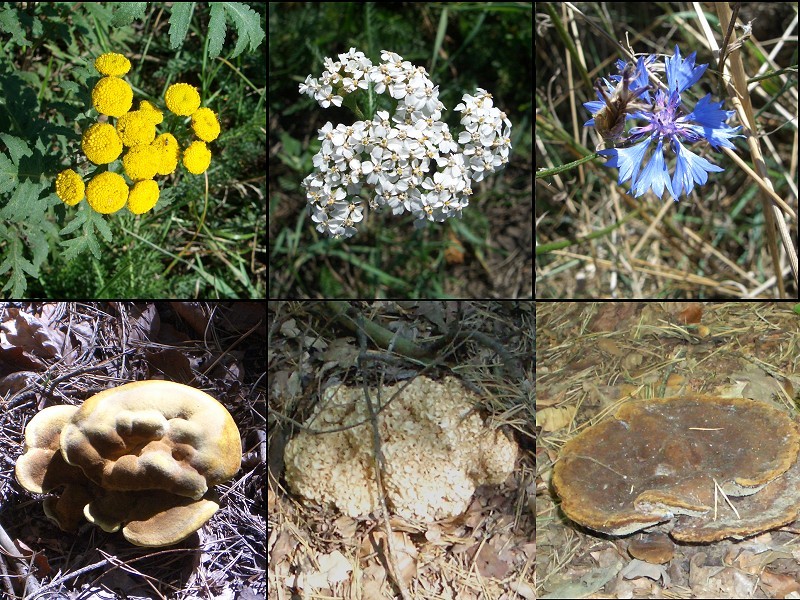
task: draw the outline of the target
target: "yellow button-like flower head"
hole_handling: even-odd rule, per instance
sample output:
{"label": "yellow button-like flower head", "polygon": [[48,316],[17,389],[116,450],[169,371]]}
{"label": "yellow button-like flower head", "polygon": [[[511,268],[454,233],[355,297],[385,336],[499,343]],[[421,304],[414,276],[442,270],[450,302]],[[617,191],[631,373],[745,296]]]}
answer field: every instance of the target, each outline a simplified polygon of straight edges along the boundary
{"label": "yellow button-like flower head", "polygon": [[216,139],[220,133],[220,125],[216,115],[210,108],[200,108],[192,114],[191,125],[197,137],[206,142],[210,142]]}
{"label": "yellow button-like flower head", "polygon": [[72,169],[67,169],[58,174],[56,181],[56,193],[61,200],[66,204],[70,206],[76,205],[83,199],[85,190],[85,185],[80,175]]}
{"label": "yellow button-like flower head", "polygon": [[119,117],[130,110],[132,105],[133,93],[129,84],[120,78],[107,76],[99,80],[92,92],[92,98],[93,104],[97,111],[103,114],[114,117]]}
{"label": "yellow button-like flower head", "polygon": [[160,175],[168,175],[172,173],[176,170],[180,154],[179,145],[175,137],[169,133],[160,134],[150,145],[157,151],[159,158],[159,164],[157,172]]}
{"label": "yellow button-like flower head", "polygon": [[188,171],[194,174],[202,174],[209,167],[211,159],[211,153],[204,142],[196,141],[190,144],[188,148],[184,151],[183,162]]}
{"label": "yellow button-like flower head", "polygon": [[158,169],[160,156],[156,149],[152,148],[148,143],[130,148],[124,156],[122,161],[125,172],[131,180],[136,181],[151,179],[156,175]]}
{"label": "yellow button-like flower head", "polygon": [[142,214],[152,209],[158,201],[160,191],[157,183],[153,179],[138,181],[131,190],[128,199],[128,207],[131,212],[135,214]]}
{"label": "yellow button-like flower head", "polygon": [[156,129],[151,115],[146,111],[139,110],[126,113],[119,117],[116,128],[120,135],[123,144],[129,147],[141,144],[148,144],[155,139]]}
{"label": "yellow button-like flower head", "polygon": [[127,58],[121,54],[115,53],[106,53],[95,59],[95,67],[102,75],[120,77],[124,75],[130,70],[131,64]]}
{"label": "yellow button-like flower head", "polygon": [[82,149],[87,158],[92,162],[96,164],[106,164],[112,162],[118,158],[122,151],[122,141],[116,129],[110,123],[97,123],[92,125],[83,133],[82,140]]}
{"label": "yellow button-like flower head", "polygon": [[163,115],[161,111],[155,105],[143,99],[140,103],[140,112],[144,113],[152,120],[155,125],[160,124],[163,120]]}
{"label": "yellow button-like flower head", "polygon": [[107,214],[113,213],[121,209],[126,203],[129,191],[128,187],[123,177],[117,173],[109,172],[103,172],[92,178],[88,184],[86,192],[87,200],[91,207],[98,213]]}
{"label": "yellow button-like flower head", "polygon": [[168,109],[177,115],[184,116],[188,116],[194,113],[200,107],[200,97],[196,88],[188,84],[182,83],[177,83],[170,86],[167,90],[165,97],[166,104]]}

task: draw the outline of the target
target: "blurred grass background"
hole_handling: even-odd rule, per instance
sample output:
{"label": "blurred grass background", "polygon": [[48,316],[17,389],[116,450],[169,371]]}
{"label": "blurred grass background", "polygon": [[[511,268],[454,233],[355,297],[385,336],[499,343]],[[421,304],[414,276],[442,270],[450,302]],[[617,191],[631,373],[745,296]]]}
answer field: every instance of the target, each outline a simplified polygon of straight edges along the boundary
{"label": "blurred grass background", "polygon": [[[269,196],[270,298],[356,297],[532,297],[532,218],[531,109],[532,3],[341,3],[271,3],[269,11],[270,42],[269,113],[270,146]],[[313,170],[312,157],[320,147],[316,131],[326,123],[352,123],[357,118],[344,108],[323,109],[297,89],[309,73],[318,78],[324,69],[322,60],[354,48],[363,52],[375,63],[380,62],[380,50],[392,50],[413,64],[425,66],[435,84],[440,85],[440,99],[445,105],[442,118],[457,132],[461,129],[454,109],[463,94],[482,87],[494,95],[494,104],[506,112],[512,123],[512,152],[506,169],[478,185],[463,218],[414,230],[412,216],[369,212],[369,223],[349,240],[330,239],[317,232],[307,212],[302,179]]]}
{"label": "blurred grass background", "polygon": [[[163,94],[169,84],[180,81],[198,86],[204,104],[219,114],[222,135],[210,145],[213,158],[206,177],[189,175],[182,168],[160,182],[161,197],[155,210],[138,217],[123,211],[105,218],[114,236],[110,244],[101,239],[101,259],[86,252],[68,261],[54,239],[50,256],[39,277],[30,279],[26,296],[55,298],[94,297],[138,298],[147,297],[263,298],[266,294],[265,213],[266,43],[229,60],[238,36],[231,26],[221,55],[213,61],[206,57],[209,5],[197,4],[184,44],[175,51],[169,45],[169,11],[155,2],[147,7],[144,17],[127,26],[111,26],[114,7],[109,3],[18,3],[19,7],[4,7],[4,17],[13,9],[28,29],[4,40],[0,54],[0,73],[18,79],[25,95],[38,97],[42,117],[75,133],[52,143],[53,172],[75,165],[80,157],[80,134],[76,126],[91,107],[87,76],[97,77],[92,62],[103,52],[114,51],[128,56],[134,66],[126,78],[135,90],[135,108],[142,97],[163,106]],[[75,209],[58,204],[52,214],[57,230],[70,220]],[[266,29],[266,6],[262,3],[248,3],[261,17],[262,29]]]}

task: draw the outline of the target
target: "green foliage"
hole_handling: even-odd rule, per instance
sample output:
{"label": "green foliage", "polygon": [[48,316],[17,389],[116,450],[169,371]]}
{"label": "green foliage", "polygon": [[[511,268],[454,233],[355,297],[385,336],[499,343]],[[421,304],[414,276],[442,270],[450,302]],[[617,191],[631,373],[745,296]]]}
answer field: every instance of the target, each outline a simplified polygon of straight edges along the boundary
{"label": "green foliage", "polygon": [[[266,68],[262,54],[250,54],[263,45],[266,7],[254,3],[255,10],[242,3],[174,3],[166,6],[171,13],[169,35],[159,35],[153,28],[163,3],[0,3],[0,185],[0,295],[84,297],[96,294],[117,297],[264,296],[264,282],[253,272],[257,246],[265,244],[252,233],[264,229],[266,207],[247,195],[254,189],[262,199],[265,144],[263,137]],[[88,164],[80,149],[81,132],[99,117],[91,105],[91,89],[99,77],[93,66],[94,58],[107,51],[124,53],[135,65],[126,78],[133,85],[138,99],[144,97],[163,106],[163,92],[172,81],[187,81],[200,87],[204,104],[220,114],[223,135],[211,145],[213,161],[207,178],[177,173],[162,183],[162,195],[154,212],[136,217],[125,209],[112,215],[97,214],[84,202],[69,208],[55,194],[54,177],[65,168],[73,168],[86,180],[108,167]],[[226,55],[233,64],[207,60],[211,51],[223,52],[228,18],[239,36]],[[209,18],[217,13],[211,36]],[[239,180],[256,182],[239,189]]]}
{"label": "green foliage", "polygon": [[196,3],[192,2],[179,2],[173,4],[172,11],[169,21],[170,23],[170,46],[174,49],[180,47],[187,34],[190,24],[193,11]]}
{"label": "green foliage", "polygon": [[[231,20],[237,32],[238,40],[230,58],[234,58],[240,55],[248,45],[253,52],[260,46],[266,35],[260,23],[260,16],[252,9],[241,2],[210,2],[210,19],[208,23],[208,56],[213,59],[220,55],[226,36],[228,17]],[[190,28],[197,2],[177,2],[172,4],[169,22],[170,47],[175,50],[182,46]],[[146,2],[127,3],[118,1],[115,5],[112,24],[119,26],[129,25],[135,20],[143,18],[147,6]]]}
{"label": "green foliage", "polygon": [[[23,138],[2,132],[0,141],[0,194],[8,199],[0,207],[0,238],[8,244],[1,255],[0,274],[8,277],[0,292],[11,291],[11,295],[18,297],[25,292],[27,276],[36,277],[49,252],[49,239],[53,233],[53,225],[46,220],[46,213],[54,203],[52,196],[46,190],[50,186],[43,173],[43,146],[39,139],[33,148]],[[24,93],[17,103],[14,99],[7,99],[5,106],[10,110],[6,113],[12,122],[25,122],[26,116],[16,109],[28,106]],[[0,86],[4,89],[16,89],[18,82],[16,78],[0,77]],[[34,119],[32,124],[35,129],[53,131],[50,127]]]}
{"label": "green foliage", "polygon": [[260,25],[258,14],[243,3],[235,2],[222,2],[218,3],[211,3],[211,14],[212,18],[209,24],[209,56],[213,58],[219,55],[225,38],[226,30],[226,21],[222,14],[223,10],[232,21],[237,31],[238,41],[231,56],[232,59],[242,53],[249,43],[250,51],[255,51],[265,38],[265,33]]}
{"label": "green foliage", "polygon": [[111,21],[112,26],[125,26],[130,24],[135,20],[140,19],[144,17],[147,6],[147,2],[120,2],[115,4]]}
{"label": "green foliage", "polygon": [[7,236],[8,244],[5,254],[5,258],[0,265],[0,276],[9,273],[9,279],[0,291],[7,292],[10,288],[12,297],[21,297],[27,286],[26,274],[34,277],[38,275],[38,267],[25,257],[24,249],[21,240],[15,237],[10,237],[10,232],[7,228],[3,227],[3,233]]}
{"label": "green foliage", "polygon": [[73,220],[59,232],[61,236],[73,233],[80,228],[81,235],[60,242],[64,249],[64,256],[66,260],[71,260],[88,249],[96,259],[101,257],[101,249],[94,230],[98,231],[107,242],[111,242],[113,238],[112,232],[102,215],[89,208],[86,203],[81,203],[80,208]]}
{"label": "green foliage", "polygon": [[0,12],[0,30],[4,33],[11,34],[13,42],[22,45],[27,45],[27,40],[24,34],[24,30],[20,22],[18,10],[13,8],[11,9],[7,9]]}
{"label": "green foliage", "polygon": [[3,154],[0,154],[0,193],[8,192],[14,189],[18,182],[18,168],[10,159]]}

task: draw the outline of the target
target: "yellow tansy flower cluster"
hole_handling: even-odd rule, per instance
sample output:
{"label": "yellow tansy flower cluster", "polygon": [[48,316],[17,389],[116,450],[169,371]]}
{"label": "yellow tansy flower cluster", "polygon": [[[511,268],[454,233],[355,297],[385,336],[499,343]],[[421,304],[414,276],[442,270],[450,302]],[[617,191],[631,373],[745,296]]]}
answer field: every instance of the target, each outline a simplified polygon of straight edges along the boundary
{"label": "yellow tansy flower cluster", "polygon": [[168,109],[178,116],[191,116],[191,125],[195,135],[201,140],[192,142],[186,149],[183,156],[183,163],[187,170],[194,174],[201,174],[208,169],[211,159],[211,153],[205,143],[212,141],[218,137],[220,132],[220,126],[216,114],[209,109],[200,107],[201,100],[197,89],[190,85],[183,83],[177,83],[170,86],[165,95],[165,101]]}
{"label": "yellow tansy flower cluster", "polygon": [[216,139],[220,133],[220,126],[218,121],[214,112],[207,108],[201,108],[192,114],[191,126],[197,137],[204,142],[210,142]]}
{"label": "yellow tansy flower cluster", "polygon": [[201,100],[198,92],[196,88],[188,84],[182,83],[178,83],[170,86],[165,95],[165,101],[168,109],[177,115],[184,116],[192,115],[200,106]]}
{"label": "yellow tansy flower cluster", "polygon": [[155,125],[161,124],[163,121],[163,114],[156,106],[145,100],[140,101],[140,107],[139,111],[147,116],[152,122]]}
{"label": "yellow tansy flower cluster", "polygon": [[184,152],[183,161],[184,166],[192,173],[197,174],[201,174],[207,169],[210,164],[211,158],[211,153],[204,142],[200,141],[193,141]]}
{"label": "yellow tansy flower cluster", "polygon": [[[200,94],[196,88],[186,83],[177,83],[168,87],[164,98],[167,109],[181,117],[191,117],[191,128],[197,140],[191,141],[182,154],[179,142],[172,133],[157,133],[157,126],[164,122],[163,112],[155,105],[145,100],[140,101],[139,110],[133,110],[133,92],[131,86],[121,78],[129,72],[132,63],[124,56],[117,53],[105,53],[96,59],[94,65],[102,77],[92,90],[92,105],[104,117],[84,130],[81,147],[88,160],[97,165],[110,165],[122,156],[122,169],[126,177],[110,170],[98,170],[86,186],[80,174],[71,169],[63,170],[56,178],[56,195],[70,207],[80,203],[85,195],[91,208],[100,213],[107,214],[113,213],[126,206],[132,214],[142,214],[152,209],[159,199],[160,189],[154,177],[174,174],[182,155],[184,167],[192,174],[202,174],[210,167],[211,153],[207,145],[220,135],[220,126],[217,116],[212,110],[201,106]],[[107,121],[116,118],[115,125]]]}
{"label": "yellow tansy flower cluster", "polygon": [[102,74],[107,76],[122,77],[130,70],[131,64],[129,60],[123,55],[115,53],[106,53],[95,59],[95,68]]}
{"label": "yellow tansy flower cluster", "polygon": [[116,173],[110,172],[103,172],[92,178],[87,186],[86,195],[88,203],[96,212],[106,214],[114,213],[122,208],[125,204],[128,198],[129,190],[127,184],[122,176]]}
{"label": "yellow tansy flower cluster", "polygon": [[56,179],[56,188],[57,194],[67,205],[72,206],[77,204],[83,199],[85,191],[85,185],[80,175],[71,169],[60,172]]}
{"label": "yellow tansy flower cluster", "polygon": [[158,153],[159,159],[159,164],[157,173],[161,175],[167,175],[175,171],[177,167],[180,154],[180,147],[175,137],[169,133],[165,133],[157,137],[151,145],[155,148]]}
{"label": "yellow tansy flower cluster", "polygon": [[151,179],[155,176],[158,170],[160,156],[158,150],[149,144],[140,144],[130,149],[123,157],[123,166],[126,174],[133,182]]}
{"label": "yellow tansy flower cluster", "polygon": [[132,89],[128,83],[117,77],[107,76],[99,80],[92,91],[92,99],[94,107],[100,113],[112,117],[119,117],[129,111],[132,105],[133,95]]}
{"label": "yellow tansy flower cluster", "polygon": [[96,123],[87,128],[82,137],[82,149],[87,158],[92,162],[98,165],[111,163],[117,159],[121,153],[123,144],[119,134],[113,126],[107,123]]}
{"label": "yellow tansy flower cluster", "polygon": [[160,191],[157,183],[151,179],[137,182],[131,190],[128,199],[128,207],[131,212],[135,214],[142,214],[152,209],[158,200]]}
{"label": "yellow tansy flower cluster", "polygon": [[151,114],[147,111],[138,110],[125,113],[117,120],[116,129],[120,135],[122,143],[127,147],[131,147],[143,144],[148,144],[154,140],[156,135],[156,128]]}

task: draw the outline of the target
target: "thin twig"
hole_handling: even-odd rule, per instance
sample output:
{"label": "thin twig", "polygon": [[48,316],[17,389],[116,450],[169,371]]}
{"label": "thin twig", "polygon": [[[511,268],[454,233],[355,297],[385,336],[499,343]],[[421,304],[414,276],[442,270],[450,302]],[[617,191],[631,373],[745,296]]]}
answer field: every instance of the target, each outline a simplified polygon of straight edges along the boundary
{"label": "thin twig", "polygon": [[[383,483],[383,475],[385,462],[382,450],[377,414],[369,393],[369,389],[366,378],[362,377],[363,389],[372,427],[373,439],[373,454],[375,477],[381,509],[381,516],[386,536],[386,545],[385,545],[387,564],[391,576],[399,590],[403,600],[412,600],[401,575],[395,559],[395,553],[391,526],[389,520],[389,515]],[[358,319],[359,324],[358,335],[360,348],[360,352],[357,362],[359,370],[363,373],[361,357],[366,354],[366,334],[363,324],[364,320],[360,315]]]}
{"label": "thin twig", "polygon": [[736,515],[737,519],[741,519],[740,515],[736,507],[732,504],[727,495],[722,489],[719,485],[715,478],[713,480],[716,488],[733,511]]}
{"label": "thin twig", "polygon": [[68,581],[76,578],[88,572],[104,567],[109,564],[109,560],[105,559],[98,562],[65,574],[46,585],[41,587],[38,591],[34,592],[30,595],[25,595],[25,600],[34,600],[43,594],[59,586]]}
{"label": "thin twig", "polygon": [[3,556],[0,556],[0,578],[2,578],[3,585],[9,598],[15,597],[15,593],[11,582],[11,578],[9,574],[8,566]]}
{"label": "thin twig", "polygon": [[16,545],[0,523],[0,546],[5,554],[11,558],[10,562],[15,568],[20,577],[25,580],[26,589],[30,589],[36,591],[39,589],[40,585],[37,579],[31,572],[30,566],[25,556],[21,554]]}
{"label": "thin twig", "polygon": [[524,374],[519,362],[505,348],[502,343],[488,335],[478,331],[461,329],[460,322],[456,322],[439,338],[428,342],[418,343],[389,330],[368,319],[364,319],[360,312],[345,301],[333,301],[323,303],[323,307],[337,322],[358,335],[364,334],[380,348],[387,349],[391,343],[396,353],[430,367],[441,362],[470,339],[493,350],[500,356],[505,372],[514,379],[522,379]]}

